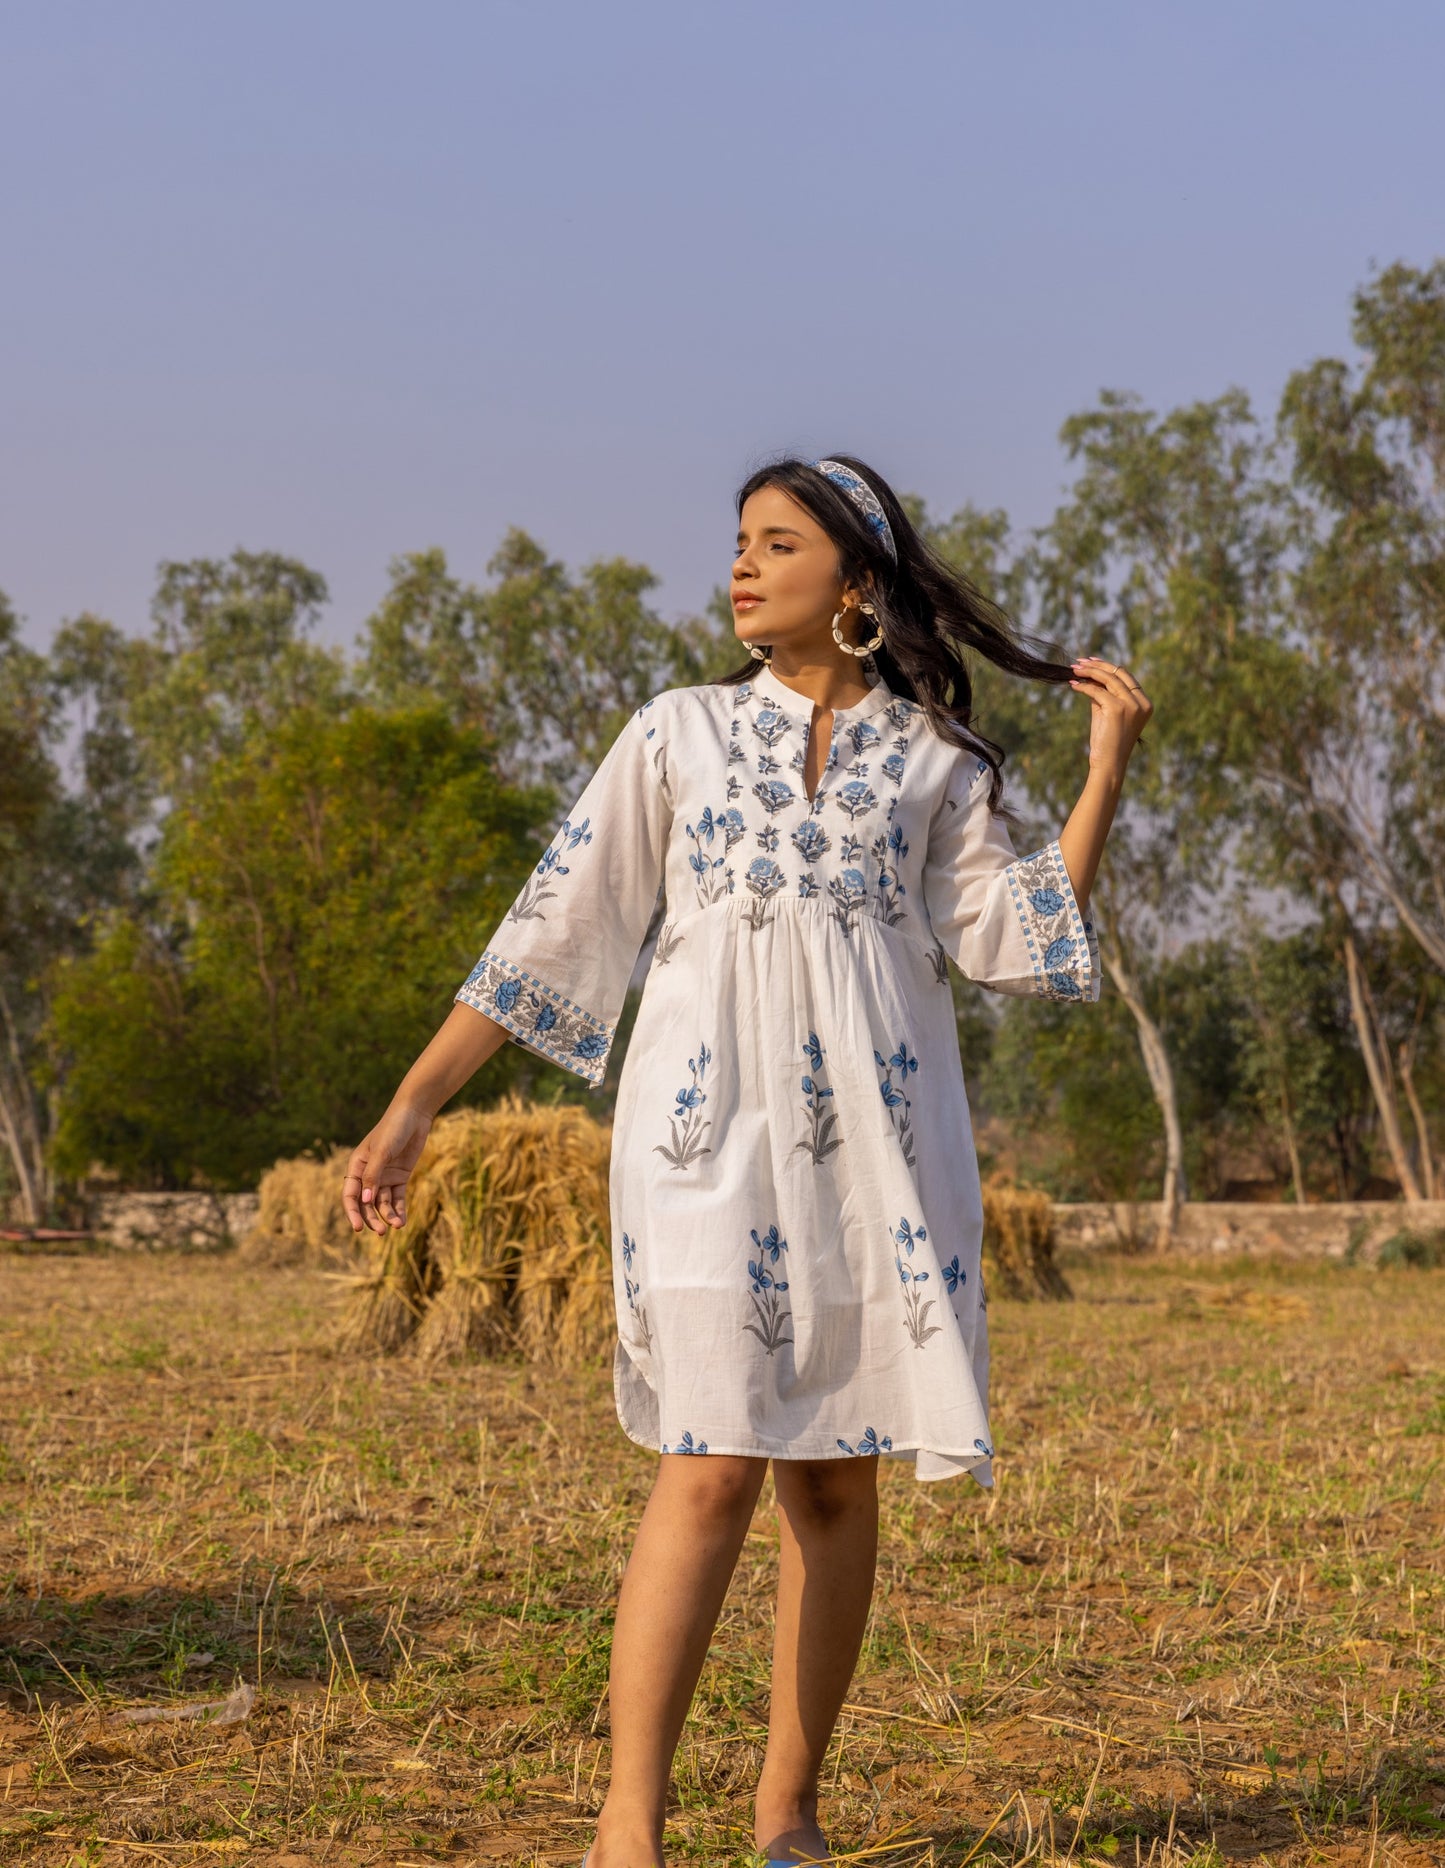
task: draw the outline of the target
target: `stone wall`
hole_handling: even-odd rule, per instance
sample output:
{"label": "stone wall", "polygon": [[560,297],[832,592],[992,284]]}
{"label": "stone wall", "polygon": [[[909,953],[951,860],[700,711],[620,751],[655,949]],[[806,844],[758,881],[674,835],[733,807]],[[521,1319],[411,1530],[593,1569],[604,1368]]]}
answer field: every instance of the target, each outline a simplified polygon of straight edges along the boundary
{"label": "stone wall", "polygon": [[[1343,1258],[1356,1238],[1358,1256],[1369,1262],[1386,1239],[1402,1230],[1429,1232],[1445,1229],[1445,1200],[1411,1205],[1398,1201],[1304,1204],[1188,1202],[1181,1207],[1173,1250],[1182,1254],[1216,1256],[1231,1255]],[[1160,1202],[1139,1203],[1055,1203],[1055,1246],[1065,1250],[1151,1250],[1161,1210]]]}
{"label": "stone wall", "polygon": [[118,1249],[152,1251],[222,1251],[236,1245],[256,1222],[259,1201],[257,1194],[157,1193],[106,1193],[93,1196],[89,1204],[88,1225],[98,1239]]}
{"label": "stone wall", "polygon": [[[1174,1250],[1182,1255],[1344,1258],[1355,1238],[1360,1259],[1371,1261],[1383,1241],[1399,1231],[1431,1232],[1445,1229],[1445,1200],[1413,1206],[1397,1201],[1306,1204],[1187,1202],[1181,1209]],[[156,1251],[220,1251],[239,1243],[257,1221],[258,1198],[256,1194],[115,1193],[95,1195],[90,1204],[89,1225],[98,1240],[120,1249]],[[1057,1249],[1150,1251],[1160,1211],[1158,1203],[1054,1203],[1054,1242]]]}

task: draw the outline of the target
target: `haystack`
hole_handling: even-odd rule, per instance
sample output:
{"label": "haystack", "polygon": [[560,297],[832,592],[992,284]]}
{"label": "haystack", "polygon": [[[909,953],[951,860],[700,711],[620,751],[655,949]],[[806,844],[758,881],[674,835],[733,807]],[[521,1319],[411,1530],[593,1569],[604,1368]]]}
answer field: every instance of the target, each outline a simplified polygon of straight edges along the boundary
{"label": "haystack", "polygon": [[407,1224],[379,1235],[368,1231],[360,1235],[366,1270],[342,1279],[348,1290],[338,1340],[342,1350],[395,1351],[415,1335],[421,1326],[442,1278],[437,1254],[458,1224],[451,1210],[462,1166],[473,1143],[478,1112],[462,1111],[436,1121],[407,1186]]}
{"label": "haystack", "polygon": [[984,1231],[982,1245],[985,1278],[1000,1294],[1017,1299],[1069,1299],[1073,1293],[1056,1263],[1052,1201],[1042,1191],[1018,1187],[1003,1176],[992,1176],[983,1183]]}
{"label": "haystack", "polygon": [[528,1105],[513,1092],[488,1111],[465,1110],[438,1120],[408,1185],[408,1224],[384,1237],[365,1235],[366,1273],[351,1277],[339,1339],[344,1348],[389,1351],[407,1343],[426,1360],[518,1350],[530,1360],[572,1364],[608,1354],[614,1329],[608,1233],[610,1129],[574,1105]]}
{"label": "haystack", "polygon": [[249,1262],[279,1267],[305,1264],[329,1270],[355,1264],[358,1254],[357,1243],[341,1204],[340,1189],[350,1151],[340,1147],[323,1157],[308,1155],[280,1161],[262,1177],[258,1188],[259,1202],[257,1220],[240,1244],[239,1255]]}

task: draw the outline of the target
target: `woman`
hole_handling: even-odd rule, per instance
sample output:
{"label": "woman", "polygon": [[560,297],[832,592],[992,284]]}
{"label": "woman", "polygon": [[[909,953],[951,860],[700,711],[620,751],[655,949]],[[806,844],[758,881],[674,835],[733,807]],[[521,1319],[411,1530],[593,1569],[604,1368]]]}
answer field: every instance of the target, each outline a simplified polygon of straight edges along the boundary
{"label": "woman", "polygon": [[[777,1863],[823,1859],[817,1776],[856,1661],[874,1583],[879,1457],[906,1458],[926,1482],[964,1473],[991,1486],[981,1199],[946,963],[993,990],[1082,1003],[1099,998],[1098,946],[1084,913],[1131,749],[1153,709],[1127,671],[1090,657],[1068,669],[1017,646],[999,612],[927,549],[884,480],[856,458],[777,462],[742,486],[731,594],[736,631],[753,658],[720,681],[659,692],[622,729],[459,993],[458,1002],[350,1163],[343,1194],[354,1230],[402,1224],[406,1182],[437,1110],[508,1037],[600,1085],[626,988],[661,891],[666,907],[617,1090],[610,1195],[618,1328],[614,1391],[624,1431],[663,1456],[620,1592],[611,1659],[612,1777],[585,1868],[658,1868],[670,1761],[770,1458],[782,1525],[768,1746],[755,1801],[757,1846]],[[1001,817],[999,749],[971,732],[965,649],[1023,677],[1069,682],[1092,703],[1088,781],[1059,838],[1019,859]]]}

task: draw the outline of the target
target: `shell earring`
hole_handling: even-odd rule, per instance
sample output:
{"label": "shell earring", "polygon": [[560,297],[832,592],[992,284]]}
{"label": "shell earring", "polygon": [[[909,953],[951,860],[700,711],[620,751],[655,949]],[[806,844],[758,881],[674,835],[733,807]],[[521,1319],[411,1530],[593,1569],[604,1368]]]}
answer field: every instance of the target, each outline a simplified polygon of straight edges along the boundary
{"label": "shell earring", "polygon": [[865,603],[859,606],[860,614],[875,618],[875,634],[869,641],[857,646],[847,643],[840,630],[840,623],[847,613],[846,609],[836,612],[832,622],[832,632],[835,640],[844,651],[860,658],[867,656],[871,651],[883,643],[883,633],[880,626],[876,626],[876,612],[872,603]]}
{"label": "shell earring", "polygon": [[770,645],[766,647],[749,642],[749,652],[752,658],[766,663],[770,663],[771,655]]}

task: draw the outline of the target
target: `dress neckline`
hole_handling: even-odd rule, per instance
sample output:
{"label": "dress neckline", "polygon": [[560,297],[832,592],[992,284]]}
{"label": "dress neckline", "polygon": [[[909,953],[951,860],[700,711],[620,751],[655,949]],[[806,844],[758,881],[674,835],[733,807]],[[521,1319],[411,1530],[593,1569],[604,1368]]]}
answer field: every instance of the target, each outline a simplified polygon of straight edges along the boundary
{"label": "dress neckline", "polygon": [[[763,705],[775,708],[791,716],[811,721],[814,704],[810,697],[791,688],[769,669],[750,681],[739,684],[737,690],[739,698],[754,698]],[[884,708],[894,697],[881,673],[875,670],[868,693],[854,704],[832,709],[835,725],[865,719]]]}

